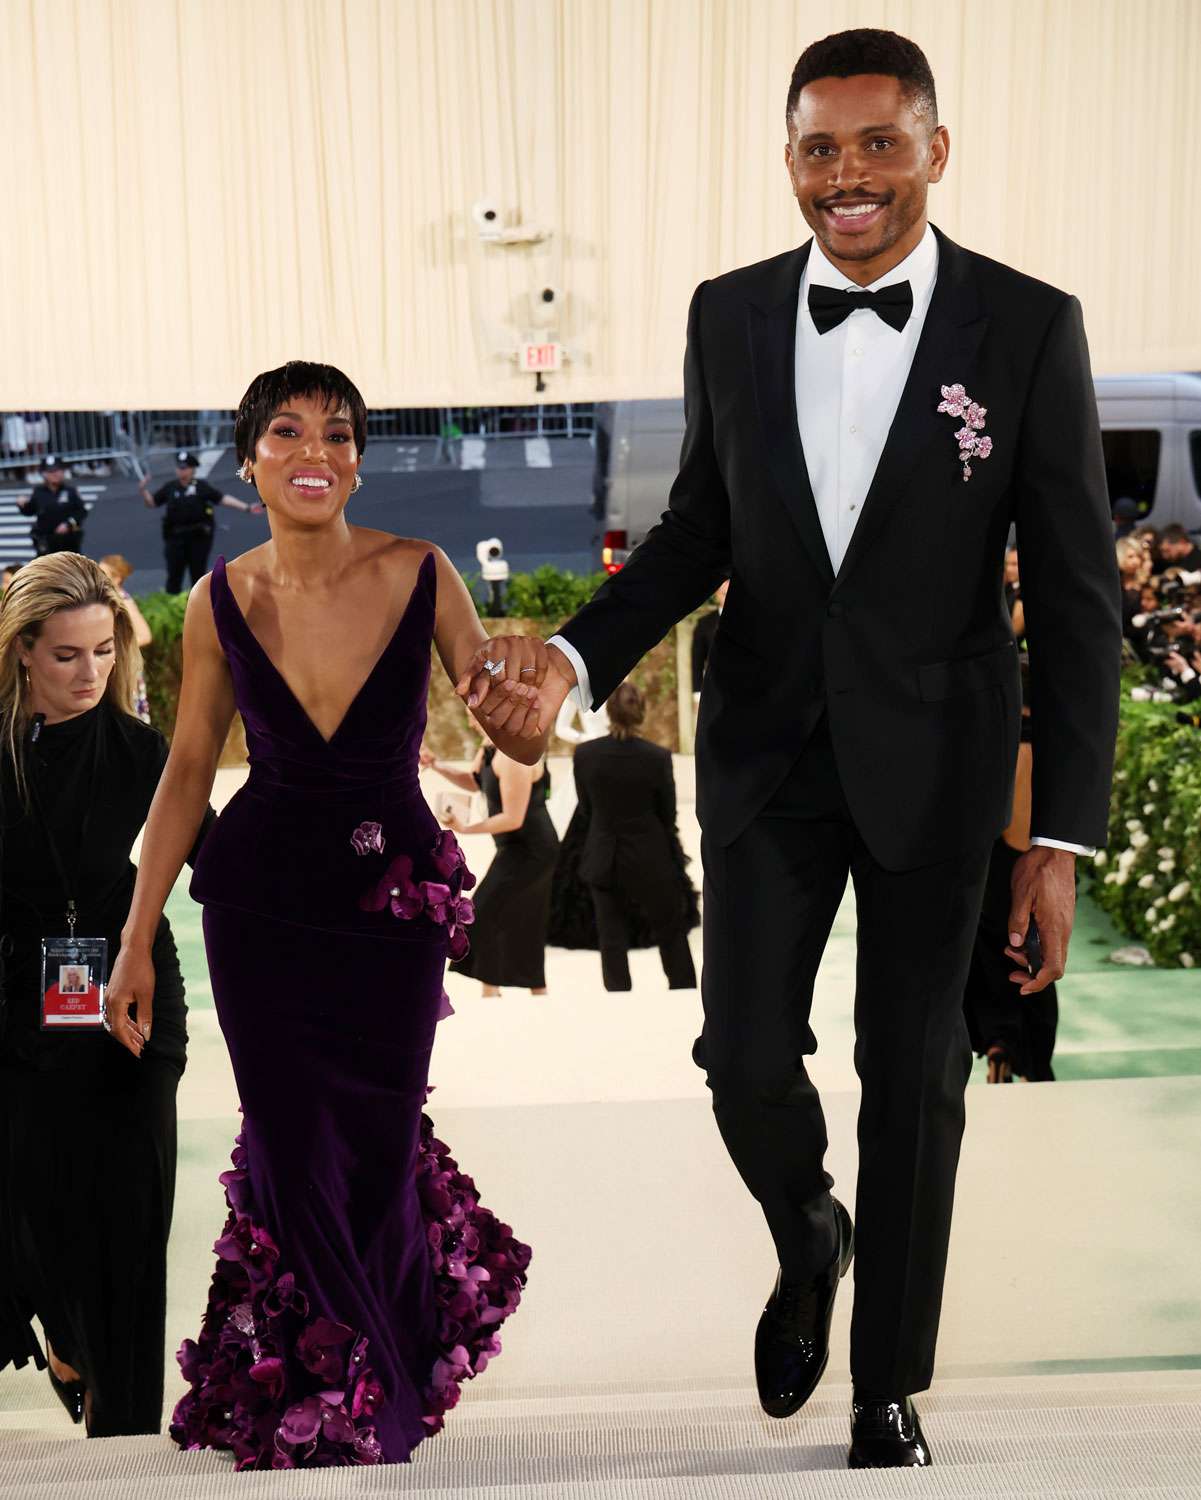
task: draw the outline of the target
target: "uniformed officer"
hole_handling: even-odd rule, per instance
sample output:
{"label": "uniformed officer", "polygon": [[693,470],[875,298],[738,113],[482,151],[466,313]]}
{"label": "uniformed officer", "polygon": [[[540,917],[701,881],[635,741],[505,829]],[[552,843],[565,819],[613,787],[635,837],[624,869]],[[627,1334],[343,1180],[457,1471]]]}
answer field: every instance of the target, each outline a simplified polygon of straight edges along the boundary
{"label": "uniformed officer", "polygon": [[167,571],[166,590],[171,593],[182,592],[185,571],[189,573],[191,582],[196,583],[208,569],[208,560],[215,528],[214,513],[216,506],[223,505],[248,514],[261,508],[238,497],[223,493],[206,481],[195,476],[199,461],[190,451],[180,450],[176,457],[176,479],[163,485],[152,494],[145,476],[139,483],[144,502],[149,507],[166,507],[163,523],[164,551]]}
{"label": "uniformed officer", "polygon": [[63,551],[80,552],[82,548],[83,530],[87,515],[87,509],[77,490],[67,483],[64,461],[55,454],[47,454],[41,461],[42,483],[35,487],[27,499],[17,501],[18,508],[23,514],[34,516],[31,537],[37,556]]}

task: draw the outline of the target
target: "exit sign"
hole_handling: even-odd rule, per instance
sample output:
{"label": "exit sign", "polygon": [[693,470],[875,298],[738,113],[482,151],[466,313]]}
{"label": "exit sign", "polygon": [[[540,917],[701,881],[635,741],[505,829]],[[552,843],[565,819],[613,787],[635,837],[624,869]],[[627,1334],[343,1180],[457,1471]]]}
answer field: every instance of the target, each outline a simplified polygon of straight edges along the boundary
{"label": "exit sign", "polygon": [[538,374],[559,372],[561,365],[562,346],[556,342],[540,343],[526,342],[519,347],[519,361],[521,369],[524,373]]}

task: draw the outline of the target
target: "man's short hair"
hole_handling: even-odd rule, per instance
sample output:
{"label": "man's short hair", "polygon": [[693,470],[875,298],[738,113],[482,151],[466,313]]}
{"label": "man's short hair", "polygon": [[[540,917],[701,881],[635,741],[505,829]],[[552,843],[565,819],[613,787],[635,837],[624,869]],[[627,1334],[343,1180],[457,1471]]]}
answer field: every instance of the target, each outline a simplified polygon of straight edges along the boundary
{"label": "man's short hair", "polygon": [[1159,537],[1159,543],[1178,543],[1182,542],[1191,544],[1191,538],[1182,524],[1174,522],[1166,525],[1162,530]]}
{"label": "man's short hair", "polygon": [[866,74],[896,77],[907,99],[919,113],[926,115],[931,131],[938,124],[938,111],[934,79],[927,59],[916,43],[892,31],[871,28],[860,28],[834,34],[810,45],[800,56],[793,71],[787,100],[786,125],[790,132],[800,92],[808,84],[825,77],[843,78]]}

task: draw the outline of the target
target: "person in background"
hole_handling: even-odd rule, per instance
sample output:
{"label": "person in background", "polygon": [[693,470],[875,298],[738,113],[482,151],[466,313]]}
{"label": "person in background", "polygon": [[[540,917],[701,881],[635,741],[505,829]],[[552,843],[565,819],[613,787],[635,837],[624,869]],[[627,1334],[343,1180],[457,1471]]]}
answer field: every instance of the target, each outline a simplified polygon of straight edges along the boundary
{"label": "person in background", "polygon": [[519,763],[485,740],[467,773],[446,767],[423,751],[420,762],[463,790],[483,792],[489,815],[479,822],[467,823],[451,809],[443,814],[442,822],[457,835],[492,834],[497,852],[474,897],[475,916],[469,954],[449,965],[452,971],[480,980],[486,997],[498,996],[502,985],[527,988],[534,994],[546,994],[545,955],[551,888],[560,844],[547,807],[551,785],[549,770],[543,760],[531,766]]}
{"label": "person in background", "polygon": [[[0,1366],[48,1363],[52,1385],[75,1422],[85,1419],[89,1437],[159,1432],[163,1402],[167,1240],[172,1216],[176,1166],[176,1091],[186,1056],[185,991],[170,927],[163,918],[153,944],[155,1022],[152,1037],[130,1035],[138,1053],[115,1045],[100,1027],[43,1028],[42,939],[67,934],[69,901],[74,903],[80,937],[106,938],[109,972],[119,949],[136,873],[130,857],[168,757],[165,740],[130,714],[138,656],[130,617],[109,578],[90,560],[67,554],[39,558],[22,569],[0,602],[0,824],[2,831],[0,931],[9,960],[0,1029]],[[45,1359],[29,1322],[36,1315],[47,1337]]]}
{"label": "person in background", "polygon": [[1112,513],[1115,530],[1115,539],[1119,540],[1129,536],[1141,519],[1143,511],[1137,500],[1127,496],[1118,498],[1113,506]]}
{"label": "person in background", "polygon": [[1024,608],[1021,596],[1018,550],[1014,547],[1006,549],[1004,564],[1004,596],[1015,637],[1019,642],[1024,638],[1025,632]]}
{"label": "person in background", "polygon": [[713,597],[717,607],[702,617],[697,623],[693,633],[691,653],[692,687],[694,706],[699,700],[705,671],[729,588],[728,578],[718,586]]}
{"label": "person in background", "polygon": [[139,487],[146,507],[166,507],[163,523],[164,555],[167,569],[166,592],[181,593],[186,572],[195,584],[206,573],[215,529],[214,514],[216,506],[226,506],[246,514],[259,510],[253,503],[220,491],[205,480],[196,477],[199,460],[194,453],[181,448],[176,454],[176,478],[151,493],[146,475],[140,480]]}
{"label": "person in background", "polygon": [[590,885],[598,932],[603,981],[607,991],[628,991],[632,988],[628,959],[630,940],[628,909],[632,904],[656,934],[662,965],[671,989],[696,988],[696,976],[688,941],[688,913],[672,851],[676,835],[676,796],[671,753],[635,734],[645,718],[645,702],[639,689],[627,679],[608,697],[610,735],[578,746],[573,761],[577,797],[588,828],[579,866],[580,877]]}
{"label": "person in background", "polygon": [[0,565],[0,595],[7,589],[21,566],[20,563],[14,562]]}
{"label": "person in background", "polygon": [[36,554],[40,556],[57,552],[81,552],[87,509],[77,490],[66,482],[66,470],[63,460],[54,454],[47,454],[39,466],[43,481],[34,488],[27,499],[17,501],[17,507],[23,514],[34,517],[30,535]]}
{"label": "person in background", "polygon": [[555,722],[554,735],[566,743],[577,745],[606,735],[609,731],[609,720],[606,705],[590,710],[581,710],[573,698],[569,696],[560,709]]}
{"label": "person in background", "polygon": [[1201,570],[1201,549],[1181,524],[1172,523],[1164,527],[1158,538],[1158,544],[1153,556],[1153,567],[1156,574],[1162,574],[1173,569],[1191,573]]}
{"label": "person in background", "polygon": [[1007,954],[1012,872],[1021,854],[1031,849],[1031,829],[1033,753],[1028,687],[1028,657],[1021,658],[1023,700],[1012,818],[993,846],[964,1000],[969,1033],[976,1054],[987,1059],[987,1080],[990,1084],[1011,1083],[1016,1077],[1029,1081],[1054,1081],[1052,1061],[1057,1032],[1058,1005],[1056,984],[1051,982],[1043,991],[1023,996],[1017,992],[1015,963]]}
{"label": "person in background", "polygon": [[[133,597],[125,585],[134,568],[122,554],[108,554],[100,560],[99,566],[114,585],[133,626],[134,638],[139,650],[151,644],[153,637],[150,627]],[[147,724],[151,723],[144,668],[139,664],[135,697],[133,708],[135,715]]]}

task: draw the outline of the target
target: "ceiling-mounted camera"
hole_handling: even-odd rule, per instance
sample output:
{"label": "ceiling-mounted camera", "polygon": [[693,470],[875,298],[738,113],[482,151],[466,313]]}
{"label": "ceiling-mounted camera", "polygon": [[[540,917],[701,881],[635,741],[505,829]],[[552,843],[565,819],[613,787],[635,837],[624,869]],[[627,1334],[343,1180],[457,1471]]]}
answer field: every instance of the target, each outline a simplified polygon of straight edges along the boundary
{"label": "ceiling-mounted camera", "polygon": [[471,218],[479,234],[482,239],[499,239],[501,230],[500,208],[496,201],[486,196],[477,200],[471,207]]}

